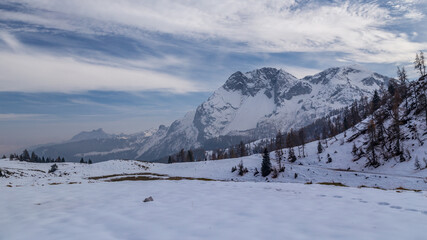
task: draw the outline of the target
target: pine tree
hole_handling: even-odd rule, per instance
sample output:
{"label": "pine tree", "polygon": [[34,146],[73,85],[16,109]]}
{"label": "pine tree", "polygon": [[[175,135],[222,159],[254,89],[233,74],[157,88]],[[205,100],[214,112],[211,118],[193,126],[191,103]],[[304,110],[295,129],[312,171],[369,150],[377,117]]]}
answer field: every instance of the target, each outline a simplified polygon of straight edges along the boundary
{"label": "pine tree", "polygon": [[271,172],[271,165],[269,153],[266,147],[264,150],[262,163],[261,170],[262,176],[264,177],[268,176]]}
{"label": "pine tree", "polygon": [[426,69],[424,60],[424,55],[422,51],[419,52],[421,53],[416,53],[416,55],[414,63],[414,69],[418,71],[421,77],[425,75],[426,75]]}
{"label": "pine tree", "polygon": [[302,147],[302,154],[304,158],[305,156],[305,135],[304,128],[301,128],[298,132],[299,137],[299,141]]}
{"label": "pine tree", "polygon": [[179,162],[184,162],[186,158],[185,157],[185,153],[184,149],[181,149],[178,155],[177,160]]}
{"label": "pine tree", "polygon": [[168,162],[169,164],[173,163],[172,156],[169,156],[168,158]]}
{"label": "pine tree", "polygon": [[400,88],[402,89],[403,93],[403,98],[405,98],[405,106],[406,110],[408,110],[408,106],[407,91],[407,76],[406,71],[404,67],[403,66],[401,70],[398,66],[398,72],[397,70],[399,80],[400,82]]}
{"label": "pine tree", "polygon": [[372,101],[372,112],[373,112],[378,109],[380,105],[380,101],[381,101],[377,91],[376,89],[374,92],[374,95]]}
{"label": "pine tree", "polygon": [[368,147],[367,149],[369,153],[367,159],[368,157],[368,161],[367,166],[370,166],[377,167],[380,165],[378,161],[378,157],[376,153],[377,138],[376,137],[376,126],[373,120],[372,119],[369,123],[368,128]]}
{"label": "pine tree", "polygon": [[323,151],[323,147],[320,141],[318,141],[318,147],[317,145],[318,154],[322,153]]}
{"label": "pine tree", "polygon": [[239,151],[240,157],[243,157],[248,155],[247,152],[245,144],[244,145],[243,141],[240,141],[239,147]]}
{"label": "pine tree", "polygon": [[88,161],[88,164],[92,164],[92,160],[90,158]]}
{"label": "pine tree", "polygon": [[355,156],[357,156],[357,148],[355,144],[356,143],[353,143],[352,154]]}
{"label": "pine tree", "polygon": [[192,149],[188,150],[187,155],[187,162],[194,162],[194,155],[192,150],[190,150]]}
{"label": "pine tree", "polygon": [[81,157],[80,163],[84,163],[84,159],[82,158]]}
{"label": "pine tree", "polygon": [[283,154],[283,150],[281,149],[276,149],[275,152],[276,161],[278,165],[279,171],[282,170],[282,166]]}
{"label": "pine tree", "polygon": [[24,161],[29,161],[30,160],[30,156],[28,151],[26,150],[28,149],[25,149],[22,154],[21,156],[21,160]]}
{"label": "pine tree", "polygon": [[6,159],[6,156],[4,155],[3,154],[2,159]]}

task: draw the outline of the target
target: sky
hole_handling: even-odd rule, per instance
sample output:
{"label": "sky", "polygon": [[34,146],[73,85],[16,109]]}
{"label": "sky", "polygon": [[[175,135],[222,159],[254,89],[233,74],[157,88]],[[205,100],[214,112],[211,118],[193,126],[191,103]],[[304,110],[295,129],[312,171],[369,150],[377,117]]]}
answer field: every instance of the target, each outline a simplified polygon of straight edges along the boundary
{"label": "sky", "polygon": [[416,76],[411,64],[417,51],[427,51],[427,0],[366,1],[300,0],[223,0],[219,1],[195,0],[90,0],[0,0],[0,154],[12,153],[29,146],[67,140],[79,132],[100,128],[110,133],[134,133],[157,127],[161,124],[169,125],[173,120],[183,117],[186,112],[193,110],[223,84],[230,75],[238,70],[244,72],[263,67],[275,67],[280,68],[298,77],[314,74],[328,68],[356,63],[381,74],[394,77],[397,66],[405,66],[411,78]]}

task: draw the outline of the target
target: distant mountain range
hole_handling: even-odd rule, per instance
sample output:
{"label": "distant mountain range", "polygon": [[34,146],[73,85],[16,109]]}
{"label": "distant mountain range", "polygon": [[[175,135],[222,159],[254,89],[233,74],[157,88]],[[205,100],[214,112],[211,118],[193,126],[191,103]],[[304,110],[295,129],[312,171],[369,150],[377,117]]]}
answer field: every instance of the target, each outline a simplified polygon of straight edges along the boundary
{"label": "distant mountain range", "polygon": [[281,69],[269,68],[257,69],[246,73],[236,72],[229,77],[223,86],[216,90],[206,101],[199,105],[195,111],[189,112],[181,119],[176,120],[169,126],[162,125],[157,129],[130,135],[123,134],[119,135],[107,134],[101,129],[79,133],[67,142],[38,147],[33,151],[42,156],[63,156],[69,161],[78,161],[81,157],[90,158],[94,161],[102,161],[112,159],[136,159],[150,161],[161,159],[182,149],[201,148],[208,150],[228,146],[239,142],[274,136],[279,130],[286,132],[292,128],[296,129],[312,123],[316,119],[326,116],[332,111],[349,105],[363,96],[371,96],[373,92],[389,81],[388,77],[375,73],[357,65],[330,68],[315,75],[298,79],[291,74]]}

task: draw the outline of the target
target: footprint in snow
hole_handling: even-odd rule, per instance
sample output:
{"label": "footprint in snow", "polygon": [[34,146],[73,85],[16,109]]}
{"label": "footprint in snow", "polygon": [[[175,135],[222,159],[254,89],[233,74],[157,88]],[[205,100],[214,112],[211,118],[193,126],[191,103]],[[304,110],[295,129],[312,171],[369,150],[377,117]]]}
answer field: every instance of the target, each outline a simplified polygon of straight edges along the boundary
{"label": "footprint in snow", "polygon": [[419,210],[409,208],[405,208],[406,211],[417,212],[419,212]]}
{"label": "footprint in snow", "polygon": [[336,195],[332,197],[336,198],[342,198],[342,196]]}
{"label": "footprint in snow", "polygon": [[402,207],[398,206],[390,206],[390,208],[397,209],[402,209]]}
{"label": "footprint in snow", "polygon": [[326,195],[322,194],[316,196],[322,197],[326,197]]}
{"label": "footprint in snow", "polygon": [[390,205],[389,203],[385,202],[378,202],[379,205],[387,206]]}
{"label": "footprint in snow", "polygon": [[361,200],[358,202],[365,203],[369,203],[367,201]]}

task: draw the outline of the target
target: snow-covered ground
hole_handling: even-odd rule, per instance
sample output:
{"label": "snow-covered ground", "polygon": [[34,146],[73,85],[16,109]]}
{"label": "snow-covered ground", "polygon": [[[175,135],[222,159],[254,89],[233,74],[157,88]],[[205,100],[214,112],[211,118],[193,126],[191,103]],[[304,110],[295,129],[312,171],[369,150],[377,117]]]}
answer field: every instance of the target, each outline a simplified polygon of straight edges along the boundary
{"label": "snow-covered ground", "polygon": [[[276,179],[253,176],[253,168],[260,168],[261,158],[258,154],[244,158],[190,163],[165,164],[134,161],[114,160],[94,164],[58,163],[58,170],[54,173],[47,173],[53,163],[30,163],[0,159],[0,168],[7,177],[0,177],[0,239],[104,239],[305,239],[425,239],[425,227],[427,223],[427,192],[394,189],[398,187],[427,190],[427,186],[420,174],[405,175],[403,170],[398,173],[369,173],[340,171],[319,165],[286,164],[286,170]],[[320,182],[339,182],[351,186],[377,186],[395,190],[383,190],[372,188],[356,188],[314,184]],[[230,168],[236,165],[241,161],[251,171],[241,178]],[[142,202],[149,196],[154,198],[154,202]],[[177,176],[192,180],[181,180]],[[212,179],[223,181],[206,181]]]}
{"label": "snow-covered ground", "polygon": [[[329,186],[288,183],[196,181],[125,181],[121,182],[99,182],[92,184],[69,184],[15,187],[9,188],[2,186],[0,192],[0,239],[26,240],[31,239],[101,239],[105,240],[114,239],[187,239],[309,239],[387,239],[425,239],[425,227],[427,223],[427,193],[407,191],[402,192]],[[154,198],[154,202],[142,202],[148,195]]]}

